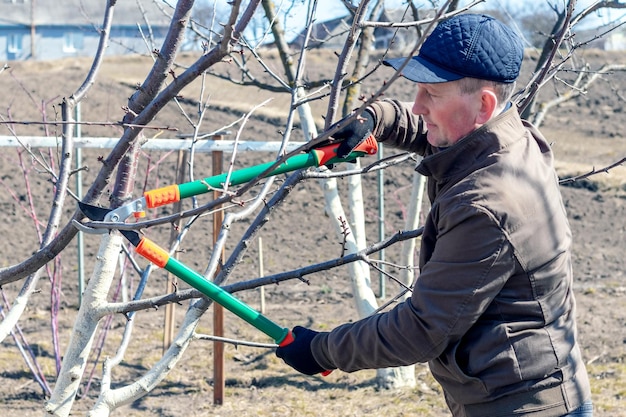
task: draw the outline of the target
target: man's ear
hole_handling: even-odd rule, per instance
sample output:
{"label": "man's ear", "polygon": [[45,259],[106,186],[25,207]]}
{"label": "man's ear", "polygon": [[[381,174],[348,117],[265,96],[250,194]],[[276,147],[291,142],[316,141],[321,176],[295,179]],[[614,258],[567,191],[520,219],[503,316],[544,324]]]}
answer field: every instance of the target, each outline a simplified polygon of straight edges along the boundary
{"label": "man's ear", "polygon": [[480,109],[476,117],[476,123],[481,125],[485,123],[493,117],[496,110],[499,104],[498,99],[496,95],[491,89],[483,88],[481,91],[481,102]]}

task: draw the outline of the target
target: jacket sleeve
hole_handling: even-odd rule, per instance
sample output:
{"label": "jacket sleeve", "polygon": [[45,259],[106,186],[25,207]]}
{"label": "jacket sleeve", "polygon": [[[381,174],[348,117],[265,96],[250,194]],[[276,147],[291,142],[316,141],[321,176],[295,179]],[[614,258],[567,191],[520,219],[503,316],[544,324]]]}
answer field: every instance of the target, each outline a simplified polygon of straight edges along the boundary
{"label": "jacket sleeve", "polygon": [[373,133],[378,141],[395,148],[416,153],[423,156],[428,146],[424,124],[422,118],[412,113],[412,103],[402,102],[395,100],[385,99],[373,103],[367,108],[374,116],[376,122]]}
{"label": "jacket sleeve", "polygon": [[338,368],[348,372],[359,370],[408,365],[431,360],[440,356],[446,348],[460,340],[478,319],[501,289],[515,269],[515,262],[511,246],[498,225],[489,215],[471,207],[457,207],[456,214],[440,226],[436,248],[431,258],[423,267],[414,287],[412,297],[389,311],[338,327],[331,332],[318,334],[312,342],[313,355],[322,367],[329,369]]}

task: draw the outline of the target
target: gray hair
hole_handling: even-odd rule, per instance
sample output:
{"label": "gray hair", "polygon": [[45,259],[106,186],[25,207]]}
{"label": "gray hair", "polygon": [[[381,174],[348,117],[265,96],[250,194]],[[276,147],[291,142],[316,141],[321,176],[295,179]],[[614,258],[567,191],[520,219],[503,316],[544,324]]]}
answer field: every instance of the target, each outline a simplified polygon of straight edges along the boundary
{"label": "gray hair", "polygon": [[465,77],[459,80],[460,91],[464,94],[471,94],[476,92],[482,88],[487,86],[492,88],[499,102],[499,106],[505,106],[511,99],[516,87],[516,82],[508,83],[504,83],[468,77]]}

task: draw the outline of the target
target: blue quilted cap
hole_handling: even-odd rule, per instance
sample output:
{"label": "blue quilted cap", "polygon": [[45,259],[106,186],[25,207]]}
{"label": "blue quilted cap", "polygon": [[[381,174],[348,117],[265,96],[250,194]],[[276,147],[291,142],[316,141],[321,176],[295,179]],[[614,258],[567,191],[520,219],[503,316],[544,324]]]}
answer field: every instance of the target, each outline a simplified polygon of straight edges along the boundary
{"label": "blue quilted cap", "polygon": [[[440,22],[424,42],[417,56],[412,57],[402,71],[403,76],[415,82],[426,83],[438,83],[452,81],[468,77],[506,83],[513,83],[518,77],[523,57],[523,45],[521,39],[513,30],[492,17],[480,14],[461,14]],[[397,70],[408,58],[396,58],[384,61],[384,64],[392,67]]]}

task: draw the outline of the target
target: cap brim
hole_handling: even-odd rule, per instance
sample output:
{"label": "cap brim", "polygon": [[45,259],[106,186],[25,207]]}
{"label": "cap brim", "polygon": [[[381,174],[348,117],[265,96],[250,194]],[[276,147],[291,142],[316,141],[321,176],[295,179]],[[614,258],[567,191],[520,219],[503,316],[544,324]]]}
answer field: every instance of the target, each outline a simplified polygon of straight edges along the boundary
{"label": "cap brim", "polygon": [[[463,78],[463,76],[446,70],[418,56],[414,56],[409,61],[405,67],[401,71],[402,76],[412,81],[422,83],[439,83],[457,80]],[[384,59],[383,64],[398,70],[408,58],[404,57],[402,58],[397,58],[385,60]]]}

